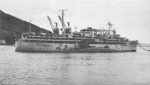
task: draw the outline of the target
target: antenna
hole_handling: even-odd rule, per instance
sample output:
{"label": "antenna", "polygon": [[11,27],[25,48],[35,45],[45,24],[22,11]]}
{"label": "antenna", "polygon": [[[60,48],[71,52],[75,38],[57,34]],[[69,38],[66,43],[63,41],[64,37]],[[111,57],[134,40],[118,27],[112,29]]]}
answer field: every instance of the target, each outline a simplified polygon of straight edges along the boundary
{"label": "antenna", "polygon": [[30,21],[29,30],[29,35],[31,32],[31,19]]}
{"label": "antenna", "polygon": [[108,0],[108,10],[107,8],[108,16],[108,22],[110,19],[110,0]]}
{"label": "antenna", "polygon": [[1,35],[2,31],[1,24],[1,8],[0,11],[0,41],[1,39]]}

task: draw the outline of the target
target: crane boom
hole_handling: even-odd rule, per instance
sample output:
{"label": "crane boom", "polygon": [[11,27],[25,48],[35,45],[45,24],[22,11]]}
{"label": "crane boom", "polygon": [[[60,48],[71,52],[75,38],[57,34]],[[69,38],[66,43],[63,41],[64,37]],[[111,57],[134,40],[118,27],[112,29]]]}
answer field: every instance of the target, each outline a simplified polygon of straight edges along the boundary
{"label": "crane boom", "polygon": [[48,15],[47,17],[51,26],[52,30],[55,28],[50,17]]}

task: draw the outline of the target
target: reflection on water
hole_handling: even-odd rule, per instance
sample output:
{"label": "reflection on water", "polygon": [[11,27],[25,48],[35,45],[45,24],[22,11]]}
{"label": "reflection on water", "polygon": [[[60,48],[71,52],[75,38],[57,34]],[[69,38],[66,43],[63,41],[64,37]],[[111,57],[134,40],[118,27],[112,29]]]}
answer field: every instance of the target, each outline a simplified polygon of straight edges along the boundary
{"label": "reflection on water", "polygon": [[150,85],[150,52],[149,52],[139,49],[138,52],[118,53],[28,53],[14,52],[14,47],[10,47],[6,50],[2,51],[0,51],[0,85]]}

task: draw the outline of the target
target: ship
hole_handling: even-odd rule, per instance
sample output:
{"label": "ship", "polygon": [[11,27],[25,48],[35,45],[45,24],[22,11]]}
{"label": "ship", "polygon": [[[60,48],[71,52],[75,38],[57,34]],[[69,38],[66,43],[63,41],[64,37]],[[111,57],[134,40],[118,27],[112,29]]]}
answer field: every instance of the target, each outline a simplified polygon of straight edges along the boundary
{"label": "ship", "polygon": [[87,29],[81,29],[78,33],[77,31],[73,32],[70,26],[70,22],[67,22],[68,26],[65,25],[64,18],[64,10],[62,10],[62,16],[59,16],[59,20],[61,21],[62,27],[61,29],[58,28],[58,24],[56,22],[56,26],[54,26],[49,16],[47,16],[53,31],[51,34],[47,34],[37,35],[36,34],[31,32],[27,33],[23,33],[21,38],[16,40],[15,45],[15,51],[18,52],[56,52],[75,53],[89,53],[113,52],[136,52],[137,48],[138,40],[129,40],[128,38],[122,37],[121,38],[120,34],[117,34],[115,29],[113,29],[113,25],[109,22],[108,23],[108,29],[98,29],[90,27],[85,28]]}

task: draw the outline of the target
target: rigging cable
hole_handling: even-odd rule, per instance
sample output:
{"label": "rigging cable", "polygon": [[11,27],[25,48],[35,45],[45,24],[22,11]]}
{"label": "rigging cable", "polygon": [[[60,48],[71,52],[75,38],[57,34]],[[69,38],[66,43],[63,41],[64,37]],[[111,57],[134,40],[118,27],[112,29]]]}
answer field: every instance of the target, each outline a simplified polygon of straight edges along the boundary
{"label": "rigging cable", "polygon": [[13,45],[9,45],[7,46],[6,46],[2,48],[0,48],[0,51],[5,51],[9,49],[11,47],[9,46],[13,46]]}
{"label": "rigging cable", "polygon": [[4,51],[8,49],[10,47],[7,46],[2,48],[1,47],[0,51]]}
{"label": "rigging cable", "polygon": [[143,49],[143,50],[150,51],[150,50],[145,49],[140,43],[138,43],[139,47]]}

